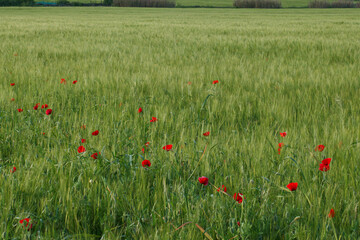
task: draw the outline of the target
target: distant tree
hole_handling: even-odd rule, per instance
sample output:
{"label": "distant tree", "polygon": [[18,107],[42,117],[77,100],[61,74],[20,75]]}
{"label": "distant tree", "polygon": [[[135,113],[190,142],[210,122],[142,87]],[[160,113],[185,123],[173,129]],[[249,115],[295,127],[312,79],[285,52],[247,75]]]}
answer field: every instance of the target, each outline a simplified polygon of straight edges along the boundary
{"label": "distant tree", "polygon": [[113,0],[104,0],[104,2],[103,2],[105,6],[111,6],[113,4]]}
{"label": "distant tree", "polygon": [[35,4],[34,0],[0,0],[0,6],[30,6]]}

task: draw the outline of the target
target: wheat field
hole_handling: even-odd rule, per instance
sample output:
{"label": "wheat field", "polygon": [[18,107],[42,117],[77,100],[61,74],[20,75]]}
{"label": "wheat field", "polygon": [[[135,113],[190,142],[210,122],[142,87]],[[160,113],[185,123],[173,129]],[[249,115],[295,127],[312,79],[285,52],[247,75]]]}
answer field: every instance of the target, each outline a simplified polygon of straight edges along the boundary
{"label": "wheat field", "polygon": [[[359,199],[360,153],[360,11],[356,9],[249,10],[241,9],[187,9],[67,8],[0,8],[0,239],[360,239]],[[324,166],[322,160],[331,157],[331,163]],[[298,183],[297,188],[287,187],[291,183]]]}

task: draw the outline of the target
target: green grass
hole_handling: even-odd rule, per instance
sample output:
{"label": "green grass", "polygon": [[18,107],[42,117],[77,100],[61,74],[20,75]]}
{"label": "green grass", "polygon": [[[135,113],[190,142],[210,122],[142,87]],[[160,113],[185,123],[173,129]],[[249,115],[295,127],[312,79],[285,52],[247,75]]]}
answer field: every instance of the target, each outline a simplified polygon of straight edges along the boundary
{"label": "green grass", "polygon": [[[214,239],[229,239],[236,236],[246,239],[356,239],[360,238],[359,227],[360,83],[359,10],[315,10],[165,9],[101,8],[1,8],[0,41],[0,234],[2,239],[51,239],[171,239],[204,239],[205,235],[192,223],[175,232],[174,228],[190,221],[199,225]],[[197,181],[200,176],[207,176],[211,184],[217,186],[226,185],[230,197],[218,192],[211,185],[203,186]],[[326,173],[318,170],[322,158],[332,158],[331,169]],[[24,230],[18,220],[30,217],[33,224],[32,232]],[[42,109],[32,110],[36,103],[47,104],[54,112],[47,117]],[[246,199],[242,204],[236,203],[231,196],[236,192],[242,192]],[[287,191],[286,184],[298,181],[298,189],[294,192]],[[144,156],[152,162],[148,170],[140,165]],[[319,143],[327,146],[322,153],[313,151]],[[174,144],[173,151],[167,152],[161,148],[166,144]],[[276,154],[279,141],[285,144],[280,155]],[[102,156],[96,161],[89,156],[100,151]],[[336,211],[333,220],[327,217],[331,207]],[[86,152],[79,155],[77,148],[84,144]],[[149,140],[150,144],[145,154],[140,151]],[[280,130],[289,133],[284,139],[279,136]],[[157,117],[160,121],[150,124],[151,117]],[[101,131],[97,137],[90,135],[95,130]],[[66,85],[60,83],[61,78],[68,80]],[[216,86],[211,83],[214,79],[220,80]],[[209,138],[201,135],[210,130]],[[143,108],[142,115],[137,112],[139,107]],[[9,173],[15,165],[17,172]],[[76,86],[70,83],[78,79]]]}
{"label": "green grass", "polygon": [[177,0],[176,2],[178,7],[188,7],[192,6],[209,7],[233,7],[233,1],[231,0]]}

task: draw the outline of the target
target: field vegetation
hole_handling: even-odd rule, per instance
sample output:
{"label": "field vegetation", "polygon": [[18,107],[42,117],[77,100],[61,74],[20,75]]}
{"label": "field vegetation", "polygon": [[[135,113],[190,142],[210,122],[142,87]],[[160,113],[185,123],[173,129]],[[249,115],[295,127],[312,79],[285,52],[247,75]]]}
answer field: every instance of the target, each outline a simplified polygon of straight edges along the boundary
{"label": "field vegetation", "polygon": [[0,8],[0,239],[359,239],[360,159],[360,43],[360,11],[355,9],[258,10],[216,9],[67,8]]}

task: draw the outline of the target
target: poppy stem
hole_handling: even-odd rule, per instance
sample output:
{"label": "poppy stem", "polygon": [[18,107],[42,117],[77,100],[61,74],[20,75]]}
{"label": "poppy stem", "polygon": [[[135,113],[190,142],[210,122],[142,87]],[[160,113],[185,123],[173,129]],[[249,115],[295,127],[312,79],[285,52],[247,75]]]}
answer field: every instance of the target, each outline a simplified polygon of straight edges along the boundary
{"label": "poppy stem", "polygon": [[332,224],[333,229],[335,237],[336,240],[338,240],[338,239],[335,227],[333,220],[334,219],[330,219],[330,220]]}
{"label": "poppy stem", "polygon": [[195,172],[195,171],[198,167],[199,166],[202,159],[205,153],[207,148],[207,143],[204,149],[203,154],[201,156],[197,165],[187,180],[188,182],[189,180],[193,175]]}

